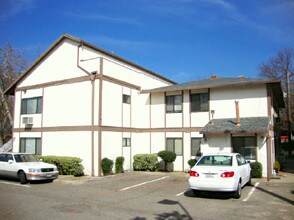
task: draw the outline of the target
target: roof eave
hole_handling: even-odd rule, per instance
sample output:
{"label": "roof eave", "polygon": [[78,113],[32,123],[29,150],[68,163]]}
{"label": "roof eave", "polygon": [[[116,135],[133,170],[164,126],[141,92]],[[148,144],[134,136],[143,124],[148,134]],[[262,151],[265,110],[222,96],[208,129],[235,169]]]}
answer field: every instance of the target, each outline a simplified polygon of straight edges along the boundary
{"label": "roof eave", "polygon": [[176,82],[156,73],[141,66],[125,59],[121,57],[111,53],[107,51],[97,47],[80,39],[67,34],[64,34],[56,40],[46,51],[42,54],[27,68],[25,72],[18,77],[4,92],[4,94],[9,95],[14,95],[14,91],[18,83],[40,62],[60,43],[65,39],[69,39],[78,43],[80,43],[86,46],[99,52],[103,53],[103,54],[118,60],[128,64],[141,70],[150,74],[167,82],[171,84],[172,85],[176,84]]}

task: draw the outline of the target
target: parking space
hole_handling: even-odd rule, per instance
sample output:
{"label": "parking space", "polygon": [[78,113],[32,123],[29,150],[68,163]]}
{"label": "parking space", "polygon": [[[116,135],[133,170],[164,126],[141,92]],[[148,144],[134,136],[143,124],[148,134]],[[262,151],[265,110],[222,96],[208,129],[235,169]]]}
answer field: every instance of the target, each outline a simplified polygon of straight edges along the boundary
{"label": "parking space", "polygon": [[162,173],[140,172],[132,172],[122,174],[103,177],[76,177],[60,176],[60,178],[52,183],[41,183],[29,184],[24,187],[17,182],[10,182],[6,180],[0,180],[0,204],[3,210],[0,214],[0,219],[14,219],[19,218],[26,219],[39,218],[44,219],[44,216],[49,219],[78,219],[82,218],[93,219],[194,219],[210,219],[214,218],[223,219],[261,219],[265,217],[269,219],[275,219],[278,215],[283,214],[283,219],[288,219],[292,218],[293,200],[293,195],[285,189],[291,187],[291,182],[283,184],[285,191],[281,192],[278,187],[279,182],[273,183],[264,181],[254,180],[255,187],[253,186],[243,188],[241,199],[233,199],[229,194],[223,193],[202,193],[199,197],[195,197],[188,188],[188,174],[184,173]]}

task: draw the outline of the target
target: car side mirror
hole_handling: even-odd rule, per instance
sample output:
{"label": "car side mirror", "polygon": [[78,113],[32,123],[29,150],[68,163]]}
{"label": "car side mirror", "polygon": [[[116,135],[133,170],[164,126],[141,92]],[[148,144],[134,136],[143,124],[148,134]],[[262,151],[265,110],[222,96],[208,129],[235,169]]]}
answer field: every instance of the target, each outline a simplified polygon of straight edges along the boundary
{"label": "car side mirror", "polygon": [[10,164],[14,163],[14,160],[10,159],[8,161],[9,165]]}

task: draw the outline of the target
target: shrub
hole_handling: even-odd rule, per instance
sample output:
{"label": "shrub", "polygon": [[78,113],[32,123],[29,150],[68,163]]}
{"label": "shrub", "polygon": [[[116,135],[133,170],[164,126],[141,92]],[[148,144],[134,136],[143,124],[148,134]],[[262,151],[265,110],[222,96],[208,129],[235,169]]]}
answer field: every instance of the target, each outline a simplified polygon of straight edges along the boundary
{"label": "shrub", "polygon": [[137,171],[154,171],[158,169],[158,165],[157,154],[136,154],[138,155],[134,155],[133,160],[134,158],[133,167],[136,172]]}
{"label": "shrub", "polygon": [[175,155],[177,154],[171,151],[164,150],[157,153],[159,154],[157,154],[165,163],[165,171],[167,171],[167,164],[169,163],[173,163],[175,160],[177,155]]}
{"label": "shrub", "polygon": [[262,164],[259,162],[254,162],[250,163],[250,164],[252,171],[252,177],[255,178],[261,178],[262,176]]}
{"label": "shrub", "polygon": [[275,160],[274,164],[273,165],[274,170],[278,172],[279,172],[281,167],[280,168],[280,164],[278,160]]}
{"label": "shrub", "polygon": [[112,174],[113,162],[113,161],[107,158],[103,158],[101,162],[102,171],[104,176]]}
{"label": "shrub", "polygon": [[40,159],[44,162],[49,163],[56,165],[60,175],[69,175],[80,176],[84,175],[83,168],[84,170],[82,163],[81,165],[82,160],[79,158],[75,157],[55,156],[45,156],[37,155],[36,157]]}
{"label": "shrub", "polygon": [[124,171],[123,169],[124,159],[125,161],[124,157],[120,156],[121,157],[117,157],[115,161],[115,172],[118,173],[123,173]]}
{"label": "shrub", "polygon": [[188,159],[188,164],[190,167],[191,168],[196,164],[197,160],[195,159],[190,159],[189,161]]}

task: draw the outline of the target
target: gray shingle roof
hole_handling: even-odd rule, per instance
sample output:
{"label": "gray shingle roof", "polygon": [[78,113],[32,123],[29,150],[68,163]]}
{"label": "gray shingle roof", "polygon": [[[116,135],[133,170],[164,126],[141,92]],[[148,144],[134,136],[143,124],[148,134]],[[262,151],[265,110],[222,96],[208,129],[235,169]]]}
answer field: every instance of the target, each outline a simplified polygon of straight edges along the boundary
{"label": "gray shingle roof", "polygon": [[237,78],[215,77],[214,78],[212,77],[208,79],[194,81],[168,86],[158,88],[149,90],[145,90],[144,92],[152,93],[161,92],[175,91],[184,90],[196,89],[209,88],[224,87],[239,86],[244,85],[242,86],[258,84],[274,83],[278,83],[281,81],[278,79],[269,79],[247,78],[241,77]]}
{"label": "gray shingle roof", "polygon": [[207,125],[206,123],[205,127],[199,132],[203,134],[216,133],[222,134],[225,133],[267,133],[269,125],[269,117],[246,117],[240,119],[240,126],[236,126],[236,118],[216,119],[212,119]]}

